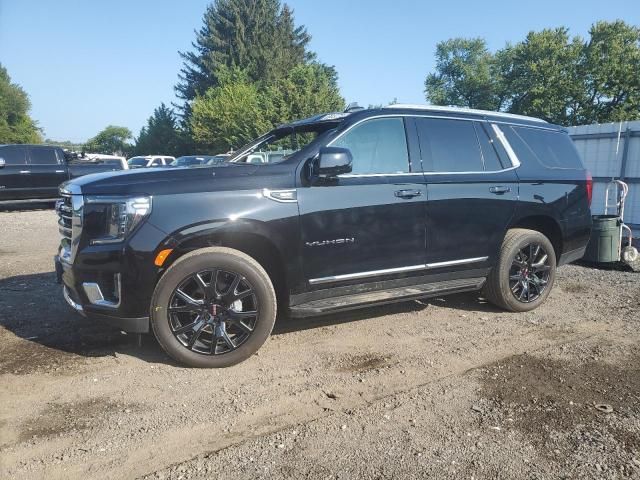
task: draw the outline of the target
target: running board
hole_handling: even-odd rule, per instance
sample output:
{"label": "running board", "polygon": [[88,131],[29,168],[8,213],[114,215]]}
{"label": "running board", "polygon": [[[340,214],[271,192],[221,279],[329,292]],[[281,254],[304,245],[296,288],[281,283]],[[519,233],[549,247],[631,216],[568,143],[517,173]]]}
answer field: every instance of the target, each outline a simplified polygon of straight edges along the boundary
{"label": "running board", "polygon": [[294,306],[289,309],[291,317],[303,317],[320,315],[378,305],[431,297],[443,294],[450,294],[481,289],[486,281],[486,277],[471,278],[436,282],[420,285],[414,285],[397,288],[355,294],[312,301]]}

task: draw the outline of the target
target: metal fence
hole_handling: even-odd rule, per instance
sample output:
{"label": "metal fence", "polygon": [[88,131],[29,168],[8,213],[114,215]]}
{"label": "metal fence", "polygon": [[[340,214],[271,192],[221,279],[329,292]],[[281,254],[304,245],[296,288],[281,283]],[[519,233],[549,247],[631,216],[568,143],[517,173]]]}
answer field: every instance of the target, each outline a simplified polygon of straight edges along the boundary
{"label": "metal fence", "polygon": [[640,121],[600,124],[571,127],[568,130],[581,156],[586,167],[592,174],[594,181],[594,186],[592,208],[594,215],[603,213],[605,200],[604,196],[606,184],[613,179],[620,179],[629,184],[629,192],[625,206],[625,223],[629,224],[635,231],[640,231]]}

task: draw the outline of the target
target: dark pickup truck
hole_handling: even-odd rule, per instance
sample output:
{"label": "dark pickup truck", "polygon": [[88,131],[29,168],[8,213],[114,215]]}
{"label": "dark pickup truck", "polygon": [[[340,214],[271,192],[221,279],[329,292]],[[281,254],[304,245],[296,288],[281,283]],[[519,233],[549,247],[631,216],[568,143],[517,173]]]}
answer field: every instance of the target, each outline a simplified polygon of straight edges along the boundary
{"label": "dark pickup truck", "polygon": [[92,173],[120,170],[117,165],[110,165],[78,162],[74,162],[68,159],[61,148],[53,146],[39,145],[0,145],[0,203],[13,202],[54,200],[58,198],[58,188],[61,183],[74,178]]}
{"label": "dark pickup truck", "polygon": [[60,231],[63,236],[56,259],[56,268],[66,302],[89,318],[104,320],[128,332],[153,332],[161,345],[172,357],[189,366],[226,367],[250,357],[270,335],[277,313],[301,317],[480,289],[484,298],[503,309],[516,312],[532,310],[544,302],[553,286],[557,267],[583,257],[590,234],[592,181],[567,133],[562,128],[537,119],[492,112],[439,107],[395,105],[389,108],[326,114],[280,126],[241,149],[222,164],[180,169],[145,169],[79,178],[61,186]]}

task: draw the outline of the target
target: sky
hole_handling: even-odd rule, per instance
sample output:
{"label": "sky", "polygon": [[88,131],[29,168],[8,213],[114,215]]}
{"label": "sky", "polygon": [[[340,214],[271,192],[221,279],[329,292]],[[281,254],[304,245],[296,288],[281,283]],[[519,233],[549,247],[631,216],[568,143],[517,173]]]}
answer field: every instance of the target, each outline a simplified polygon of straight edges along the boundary
{"label": "sky", "polygon": [[[174,88],[182,62],[177,52],[189,50],[209,0],[0,0],[0,61],[7,69],[12,79],[26,90],[32,102],[31,114],[49,139],[84,142],[109,124],[127,126],[136,135],[157,106],[175,101]],[[322,62],[336,66],[341,91],[347,102],[357,102],[361,105],[386,104],[395,99],[403,103],[425,103],[424,82],[426,75],[433,71],[435,46],[440,41],[459,36],[485,38],[491,51],[522,40],[529,31],[566,25],[573,35],[587,36],[590,25],[598,20],[621,19],[640,26],[640,6],[637,0],[582,0],[578,1],[538,0],[534,2],[497,1],[343,0],[287,0],[294,11],[297,24],[304,24],[312,36],[310,47]]]}

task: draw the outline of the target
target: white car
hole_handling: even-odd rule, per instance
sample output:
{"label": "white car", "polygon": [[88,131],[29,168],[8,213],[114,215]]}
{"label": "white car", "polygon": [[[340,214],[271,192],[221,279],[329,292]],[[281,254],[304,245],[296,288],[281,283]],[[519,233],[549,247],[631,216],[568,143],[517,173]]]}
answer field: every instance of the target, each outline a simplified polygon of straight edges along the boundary
{"label": "white car", "polygon": [[146,156],[137,156],[130,158],[127,162],[130,169],[142,168],[159,167],[163,167],[168,165],[172,163],[176,158],[171,156],[151,155]]}
{"label": "white car", "polygon": [[98,163],[107,165],[111,165],[120,169],[129,169],[127,161],[125,157],[112,155],[98,154],[85,154],[83,158],[93,163]]}

